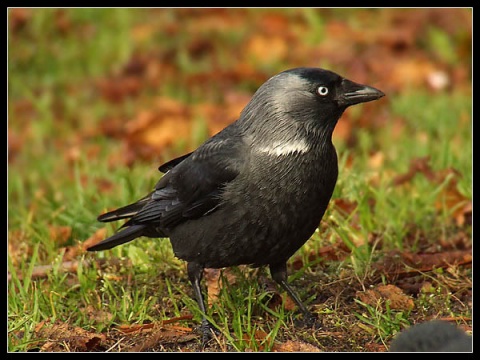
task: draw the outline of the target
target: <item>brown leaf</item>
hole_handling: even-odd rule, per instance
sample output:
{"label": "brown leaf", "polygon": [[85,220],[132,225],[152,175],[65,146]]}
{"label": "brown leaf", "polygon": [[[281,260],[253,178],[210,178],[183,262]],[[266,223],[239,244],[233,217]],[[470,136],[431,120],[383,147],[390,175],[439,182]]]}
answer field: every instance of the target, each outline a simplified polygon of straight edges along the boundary
{"label": "brown leaf", "polygon": [[388,300],[390,309],[397,310],[412,310],[415,306],[412,298],[404,293],[401,289],[393,285],[380,285],[361,293],[359,290],[356,294],[357,298],[364,303],[373,306],[377,306],[379,303],[379,300],[382,304]]}
{"label": "brown leaf", "polygon": [[214,135],[233,122],[238,119],[242,110],[249,100],[250,96],[246,94],[229,91],[225,93],[224,103],[220,104],[205,103],[197,105],[194,110],[196,114],[200,115],[200,117],[206,121],[210,135]]}
{"label": "brown leaf", "polygon": [[434,171],[429,164],[430,159],[427,155],[427,157],[411,159],[409,170],[404,174],[397,175],[393,180],[391,184],[398,186],[411,181],[416,174],[421,174],[431,182],[443,188],[439,191],[435,201],[435,206],[439,211],[445,207],[449,209],[455,209],[453,213],[453,217],[459,225],[463,225],[471,213],[471,201],[462,194],[458,189],[458,179],[461,175],[458,171],[452,168],[442,169],[444,170]]}
{"label": "brown leaf", "polygon": [[[308,261],[311,262],[317,261],[319,258],[323,261],[341,261],[347,258],[351,253],[351,251],[341,239],[337,239],[336,244],[322,246],[318,251],[310,253],[308,257]],[[293,270],[300,270],[304,265],[302,257],[298,256],[293,260],[292,264]]]}
{"label": "brown leaf", "polygon": [[125,140],[127,147],[127,153],[130,157],[146,159],[151,159],[159,155],[166,148],[175,144],[180,140],[187,140],[190,138],[191,124],[191,112],[186,105],[169,98],[159,98],[154,109],[140,111],[136,116],[125,125]]}
{"label": "brown leaf", "polygon": [[81,243],[81,248],[84,250],[96,244],[101,241],[105,238],[107,233],[107,229],[105,228],[101,228],[97,230],[88,238],[88,239]]}
{"label": "brown leaf", "polygon": [[418,173],[422,173],[426,178],[430,180],[434,180],[435,176],[433,171],[430,166],[429,163],[430,158],[428,157],[416,158],[411,160],[409,169],[407,173],[398,175],[392,180],[392,184],[397,186],[403,184],[412,180],[414,176]]}
{"label": "brown leaf", "polygon": [[370,342],[368,343],[366,343],[364,347],[364,350],[368,352],[386,352],[387,350],[385,346],[386,345]]}
{"label": "brown leaf", "polygon": [[464,225],[472,225],[472,202],[470,201],[464,204],[464,206],[460,207],[455,211],[454,215],[457,225],[460,227]]}
{"label": "brown leaf", "polygon": [[8,255],[12,261],[13,265],[17,265],[19,263],[24,259],[28,258],[32,252],[32,243],[29,241],[27,241],[27,236],[25,230],[21,229],[9,230],[8,235]]}
{"label": "brown leaf", "polygon": [[109,322],[113,319],[113,314],[107,311],[100,309],[96,309],[91,305],[90,304],[85,307],[81,307],[80,306],[79,311],[83,313],[87,316],[90,321],[97,323],[104,323]]}
{"label": "brown leaf", "polygon": [[245,351],[252,351],[250,350],[255,349],[258,351],[262,351],[266,347],[261,343],[267,338],[268,334],[264,331],[256,328],[253,338],[249,335],[247,334],[243,334],[243,339],[246,344],[247,344],[246,347]]}
{"label": "brown leaf", "polygon": [[23,146],[25,138],[26,137],[18,133],[18,132],[10,128],[8,128],[8,162],[12,162],[19,153]]}
{"label": "brown leaf", "polygon": [[69,246],[65,248],[63,259],[65,261],[69,261],[75,259],[79,255],[85,253],[87,248],[96,244],[104,239],[105,239],[107,232],[107,228],[100,228],[86,240],[75,245]]}
{"label": "brown leaf", "polygon": [[18,8],[12,8],[10,9],[9,10],[9,25],[12,32],[15,32],[19,30],[24,27],[31,18],[32,16],[32,9]]}
{"label": "brown leaf", "polygon": [[282,343],[275,343],[275,344],[272,349],[273,352],[321,352],[321,350],[315,346],[305,342],[288,340],[286,342]]}
{"label": "brown leaf", "polygon": [[66,10],[62,9],[60,9],[55,11],[54,16],[54,21],[56,28],[60,33],[65,34],[71,30],[72,26],[70,18]]}
{"label": "brown leaf", "polygon": [[334,205],[335,209],[339,209],[342,213],[347,215],[353,213],[358,205],[357,202],[351,201],[344,198],[338,198],[333,200]]}
{"label": "brown leaf", "polygon": [[104,98],[109,101],[113,103],[119,103],[123,101],[128,97],[133,97],[137,95],[140,91],[142,83],[138,77],[130,75],[123,76],[119,76],[110,78],[99,79],[97,82],[97,87]]}
{"label": "brown leaf", "polygon": [[208,297],[207,300],[208,306],[212,306],[218,299],[221,289],[225,286],[224,282],[225,280],[231,285],[235,284],[238,278],[231,268],[219,269],[212,269],[208,268],[204,270],[204,276],[207,288],[207,293]]}
{"label": "brown leaf", "polygon": [[116,326],[116,329],[125,334],[147,330],[151,329],[156,325],[153,323],[148,323],[146,324],[138,324],[124,325],[120,325]]}
{"label": "brown leaf", "polygon": [[75,327],[65,323],[57,322],[50,324],[41,323],[36,326],[35,331],[36,338],[43,338],[49,340],[41,346],[41,351],[49,352],[54,351],[65,351],[65,349],[72,351],[93,351],[98,347],[100,343],[106,341],[106,336],[103,334],[90,332],[79,327]]}
{"label": "brown leaf", "polygon": [[171,319],[162,320],[162,325],[172,324],[173,323],[184,320],[191,320],[193,317],[193,315],[189,314],[188,315],[184,315],[176,317],[170,318]]}
{"label": "brown leaf", "polygon": [[382,168],[385,158],[384,152],[378,151],[376,152],[375,152],[369,156],[368,163],[369,167],[373,169],[378,169]]}
{"label": "brown leaf", "polygon": [[61,226],[49,225],[49,235],[51,239],[59,245],[63,244],[69,240],[72,232],[72,228],[69,226]]}
{"label": "brown leaf", "polygon": [[[46,278],[55,265],[50,264],[48,265],[39,265],[34,267],[32,271],[31,278],[33,279],[42,278]],[[78,268],[79,261],[65,261],[61,263],[58,269],[59,272],[76,272]],[[8,281],[10,281],[12,277],[10,273],[7,276]],[[22,274],[21,273],[17,274],[18,279],[22,279]],[[83,262],[84,266],[86,266],[88,262]]]}
{"label": "brown leaf", "polygon": [[151,335],[147,337],[143,336],[137,340],[136,345],[126,351],[131,352],[141,352],[148,351],[153,348],[154,348],[160,344],[179,343],[183,343],[188,342],[198,337],[198,335],[190,332],[180,331],[168,328],[157,327],[153,327]]}
{"label": "brown leaf", "polygon": [[247,58],[250,58],[264,64],[272,63],[274,61],[281,61],[288,55],[289,47],[284,36],[276,35],[269,36],[265,35],[256,34],[247,41],[246,50]]}
{"label": "brown leaf", "polygon": [[376,263],[372,266],[377,269],[378,272],[387,276],[387,278],[399,278],[422,272],[426,272],[438,268],[447,268],[453,265],[471,266],[472,260],[472,249],[467,249],[465,250],[448,251],[429,254],[419,254],[408,252],[391,251],[386,254],[382,262]]}
{"label": "brown leaf", "polygon": [[278,310],[278,308],[283,307],[287,311],[292,311],[296,309],[296,305],[292,298],[287,294],[285,293],[281,294],[277,291],[274,291],[273,295],[271,299],[268,303],[268,307],[273,310]]}

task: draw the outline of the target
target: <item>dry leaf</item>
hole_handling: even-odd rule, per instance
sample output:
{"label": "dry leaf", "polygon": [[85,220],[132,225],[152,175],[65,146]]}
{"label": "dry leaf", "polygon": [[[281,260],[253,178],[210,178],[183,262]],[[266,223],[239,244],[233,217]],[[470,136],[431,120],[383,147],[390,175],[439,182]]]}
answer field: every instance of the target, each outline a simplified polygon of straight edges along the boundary
{"label": "dry leaf", "polygon": [[156,157],[166,148],[175,144],[182,139],[187,140],[190,138],[191,124],[191,113],[187,106],[175,100],[168,98],[159,98],[154,109],[140,111],[136,116],[125,125],[125,142],[127,146],[127,155],[136,159],[140,158],[149,159]]}
{"label": "dry leaf", "polygon": [[275,352],[321,352],[321,350],[315,346],[304,342],[298,341],[287,340],[286,342],[282,343],[276,343],[273,347],[272,351]]}
{"label": "dry leaf", "polygon": [[225,286],[224,281],[226,280],[230,286],[237,282],[237,277],[231,268],[219,269],[212,269],[208,268],[204,270],[204,276],[207,288],[207,293],[208,297],[207,300],[208,306],[212,306],[218,299],[221,289]]}
{"label": "dry leaf", "polygon": [[49,339],[42,346],[40,351],[50,352],[63,351],[67,350],[72,351],[95,351],[99,344],[106,341],[106,336],[103,334],[95,333],[57,321],[57,322],[48,325],[43,322],[38,324],[35,329],[36,337],[39,338]]}
{"label": "dry leaf", "polygon": [[72,232],[72,228],[69,226],[62,226],[50,225],[48,226],[49,230],[49,235],[51,239],[59,245],[63,244],[69,240]]}
{"label": "dry leaf", "polygon": [[465,250],[447,251],[430,254],[418,254],[407,252],[391,251],[385,255],[384,259],[380,262],[373,264],[373,267],[380,273],[390,278],[399,278],[410,275],[433,270],[437,268],[447,268],[454,265],[459,266],[471,266],[472,262],[472,249],[467,249]]}
{"label": "dry leaf", "polygon": [[412,298],[404,293],[401,289],[396,286],[392,285],[380,285],[361,293],[359,290],[356,294],[357,298],[364,303],[372,306],[376,306],[380,303],[383,304],[388,301],[390,309],[395,310],[412,310],[415,306]]}
{"label": "dry leaf", "polygon": [[75,259],[77,256],[86,252],[86,249],[92,246],[105,239],[107,232],[107,228],[100,228],[86,240],[78,243],[74,245],[66,247],[63,257],[63,261],[69,261]]}
{"label": "dry leaf", "polygon": [[250,38],[246,46],[247,58],[252,58],[259,62],[264,64],[271,63],[274,61],[281,61],[285,58],[288,53],[289,47],[283,36],[276,35],[272,36],[260,35],[256,34]]}
{"label": "dry leaf", "polygon": [[158,346],[171,343],[183,343],[188,342],[198,337],[198,335],[190,332],[180,331],[168,328],[157,327],[153,327],[150,336],[145,336],[137,337],[136,345],[127,350],[129,352],[143,352],[148,351]]}

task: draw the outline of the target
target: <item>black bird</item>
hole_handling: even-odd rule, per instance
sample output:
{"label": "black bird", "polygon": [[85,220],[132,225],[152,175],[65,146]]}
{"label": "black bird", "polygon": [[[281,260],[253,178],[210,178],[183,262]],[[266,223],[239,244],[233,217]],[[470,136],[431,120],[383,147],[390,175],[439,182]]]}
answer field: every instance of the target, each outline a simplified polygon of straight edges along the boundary
{"label": "black bird", "polygon": [[[310,237],[318,226],[330,200],[336,183],[338,171],[336,151],[332,143],[332,134],[339,118],[347,107],[383,97],[384,93],[372,87],[359,84],[344,78],[333,72],[318,68],[295,68],[280,73],[267,80],[257,91],[241,113],[239,119],[208,140],[194,151],[164,164],[158,168],[164,174],[151,193],[134,203],[99,216],[98,220],[104,222],[128,219],[119,232],[88,249],[90,251],[106,250],[142,236],[158,238],[169,237],[176,257],[187,261],[187,271],[201,312],[206,312],[200,284],[204,268],[219,268],[245,264],[256,266],[268,265],[273,279],[292,297],[302,312],[307,323],[313,324],[314,318],[288,283],[286,262]],[[202,323],[203,341],[208,341],[211,326],[204,316]]]}
{"label": "black bird", "polygon": [[428,322],[417,324],[399,334],[391,343],[390,352],[472,352],[472,337],[456,326],[445,321],[438,320],[434,320]]}

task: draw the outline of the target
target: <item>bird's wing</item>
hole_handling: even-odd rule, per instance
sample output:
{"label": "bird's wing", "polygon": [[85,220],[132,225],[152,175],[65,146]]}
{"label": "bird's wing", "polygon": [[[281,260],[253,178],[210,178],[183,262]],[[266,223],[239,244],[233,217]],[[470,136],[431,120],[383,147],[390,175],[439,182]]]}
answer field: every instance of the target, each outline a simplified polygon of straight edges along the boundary
{"label": "bird's wing", "polygon": [[176,166],[192,154],[192,152],[189,153],[173,159],[159,166],[158,170],[164,173],[168,172],[170,170]]}
{"label": "bird's wing", "polygon": [[[165,228],[170,228],[186,220],[198,218],[214,211],[221,205],[221,196],[224,186],[237,177],[244,165],[247,156],[244,143],[237,137],[224,137],[218,136],[212,138],[191,154],[178,161],[178,164],[167,163],[168,172],[157,183],[153,192],[148,196],[148,200],[142,199],[142,207],[125,225],[156,223]],[[159,168],[165,170],[164,165]]]}

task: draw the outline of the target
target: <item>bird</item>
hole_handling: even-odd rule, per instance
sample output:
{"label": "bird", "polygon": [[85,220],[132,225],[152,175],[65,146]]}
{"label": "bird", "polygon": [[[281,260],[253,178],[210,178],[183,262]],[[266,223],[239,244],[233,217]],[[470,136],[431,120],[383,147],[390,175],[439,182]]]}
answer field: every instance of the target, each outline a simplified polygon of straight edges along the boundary
{"label": "bird", "polygon": [[456,326],[445,321],[439,320],[435,320],[417,324],[400,333],[392,342],[389,351],[392,352],[472,352],[472,337]]}
{"label": "bird", "polygon": [[349,80],[330,70],[313,67],[299,67],[283,71],[271,77],[258,88],[240,114],[238,119],[207,140],[194,151],[168,161],[158,168],[163,174],[149,194],[133,203],[100,215],[97,221],[106,222],[128,219],[118,232],[86,250],[91,251],[106,250],[144,236],[152,238],[169,238],[176,257],[185,261],[189,280],[203,317],[200,327],[203,343],[208,342],[214,329],[205,317],[206,311],[201,282],[205,268],[222,268],[240,265],[256,267],[268,266],[272,279],[286,291],[300,309],[305,325],[314,324],[316,317],[307,308],[287,280],[287,260],[308,240],[318,227],[332,196],[338,175],[337,153],[332,141],[332,134],[339,118],[349,106],[378,99],[386,95],[376,88]]}

